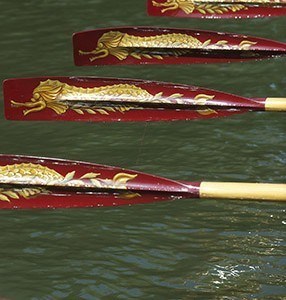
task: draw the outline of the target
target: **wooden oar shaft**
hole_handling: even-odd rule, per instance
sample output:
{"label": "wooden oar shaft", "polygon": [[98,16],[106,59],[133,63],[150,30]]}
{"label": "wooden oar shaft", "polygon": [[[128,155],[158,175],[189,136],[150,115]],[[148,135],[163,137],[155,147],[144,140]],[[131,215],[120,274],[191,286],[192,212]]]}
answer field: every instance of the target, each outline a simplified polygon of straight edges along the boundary
{"label": "wooden oar shaft", "polygon": [[286,201],[286,184],[277,184],[255,183],[243,183],[221,182],[202,182],[200,188],[200,198],[207,198],[230,199],[260,200],[279,201]]}
{"label": "wooden oar shaft", "polygon": [[254,98],[252,97],[253,100],[264,105],[264,110],[267,111],[272,111],[281,112],[286,111],[286,98],[280,97],[274,97],[258,98]]}
{"label": "wooden oar shaft", "polygon": [[266,98],[265,103],[265,110],[268,111],[286,111],[286,98],[272,98],[268,97],[270,98]]}

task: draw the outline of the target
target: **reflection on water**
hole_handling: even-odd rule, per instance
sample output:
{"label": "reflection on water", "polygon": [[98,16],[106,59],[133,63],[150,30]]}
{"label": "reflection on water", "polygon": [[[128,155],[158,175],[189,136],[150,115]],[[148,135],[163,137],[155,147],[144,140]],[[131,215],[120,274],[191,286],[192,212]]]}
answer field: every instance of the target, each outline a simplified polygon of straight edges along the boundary
{"label": "reflection on water", "polygon": [[[10,233],[1,237],[1,243],[9,246],[9,256],[1,260],[1,278],[6,278],[2,290],[8,296],[14,296],[15,280],[19,282],[17,286],[29,286],[24,294],[27,299],[36,296],[41,299],[48,295],[54,297],[62,293],[70,297],[80,295],[87,298],[108,296],[137,297],[150,297],[150,295],[167,298],[172,294],[174,298],[199,297],[219,298],[227,295],[236,299],[252,297],[253,293],[262,300],[264,293],[283,300],[283,284],[285,276],[282,271],[285,266],[283,261],[284,249],[284,234],[281,230],[282,222],[285,211],[282,204],[275,205],[275,215],[273,215],[273,205],[268,203],[256,203],[231,201],[222,203],[218,201],[183,200],[165,203],[139,206],[92,210],[86,209],[74,210],[41,211],[33,212],[27,211],[2,213],[1,225],[4,231]],[[39,290],[32,289],[33,282],[42,285]],[[253,208],[249,211],[245,210],[249,206]]]}

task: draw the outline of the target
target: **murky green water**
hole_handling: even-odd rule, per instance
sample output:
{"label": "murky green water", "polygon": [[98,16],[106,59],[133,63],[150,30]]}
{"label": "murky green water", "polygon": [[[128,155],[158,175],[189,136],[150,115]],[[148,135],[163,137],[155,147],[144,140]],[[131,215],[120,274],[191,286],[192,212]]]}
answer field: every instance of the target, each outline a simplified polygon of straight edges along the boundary
{"label": "murky green water", "polygon": [[[285,204],[232,201],[198,200],[187,200],[129,207],[43,211],[0,211],[0,298],[11,299],[242,299],[286,299],[285,280]],[[131,168],[176,179],[197,180],[285,182],[286,146],[285,115],[277,113],[253,113],[217,120],[170,123],[134,124],[103,124],[36,122],[26,123],[4,121],[1,101],[1,130],[0,153],[38,155],[83,160]],[[281,96],[286,94],[285,59],[239,64],[181,66],[73,67],[71,47],[72,32],[101,27],[131,25],[151,25],[194,28],[243,33],[286,41],[285,18],[237,21],[184,20],[147,17],[144,0],[91,0],[87,1],[69,0],[0,0],[0,31],[1,41],[0,80],[11,77],[71,75],[115,76],[169,81],[198,85],[248,96]]]}

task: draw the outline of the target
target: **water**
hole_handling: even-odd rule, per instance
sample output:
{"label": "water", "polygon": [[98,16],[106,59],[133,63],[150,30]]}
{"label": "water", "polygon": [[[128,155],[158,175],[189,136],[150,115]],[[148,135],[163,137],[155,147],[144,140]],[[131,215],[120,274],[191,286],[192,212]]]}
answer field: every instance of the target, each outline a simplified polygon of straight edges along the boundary
{"label": "water", "polygon": [[[20,211],[1,211],[0,224],[2,231],[0,238],[0,296],[9,299],[191,299],[286,299],[285,278],[285,204],[278,203],[202,200],[195,199],[129,207],[91,209]],[[121,123],[105,124],[38,122],[5,122],[1,101],[0,138],[0,153],[36,155],[82,160],[125,167],[176,179],[195,180],[285,182],[286,149],[285,144],[285,115],[281,113],[252,113],[216,120],[167,123]],[[132,25],[146,25],[195,28],[242,33],[285,41],[285,18],[238,21],[184,20],[148,17],[145,12],[145,1],[124,0],[120,2],[113,0],[98,1],[60,0],[26,1],[0,0],[1,43],[0,80],[11,77],[86,75],[150,79],[192,84],[247,96],[286,96],[285,59],[239,64],[181,66],[73,67],[71,47],[71,36],[73,32],[102,27]]]}

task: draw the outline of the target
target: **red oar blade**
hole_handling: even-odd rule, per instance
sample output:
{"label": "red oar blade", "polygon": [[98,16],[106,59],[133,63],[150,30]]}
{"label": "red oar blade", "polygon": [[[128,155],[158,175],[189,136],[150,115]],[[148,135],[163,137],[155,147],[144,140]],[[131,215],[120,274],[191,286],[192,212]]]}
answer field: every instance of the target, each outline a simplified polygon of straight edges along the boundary
{"label": "red oar blade", "polygon": [[194,18],[256,18],[280,16],[286,16],[286,3],[284,0],[276,1],[252,1],[248,0],[242,1],[236,1],[220,0],[216,1],[208,0],[148,0],[148,14],[154,16],[167,16],[171,17]]}
{"label": "red oar blade", "polygon": [[0,155],[0,209],[9,208],[58,208],[112,206],[130,204],[134,204],[182,198],[205,198],[228,199],[286,201],[286,184],[231,183],[215,182],[191,182],[177,181],[140,172],[114,167],[83,162],[35,157],[8,155]]}
{"label": "red oar blade", "polygon": [[75,33],[73,37],[74,53],[74,58],[75,64],[79,66],[88,65],[114,65],[137,64],[179,64],[202,63],[237,62],[252,60],[257,60],[281,56],[286,54],[286,44],[261,38],[235,34],[206,31],[183,29],[166,28],[144,27],[120,27],[118,28],[109,28]]}
{"label": "red oar blade", "polygon": [[199,183],[183,183],[139,172],[114,167],[82,162],[65,160],[34,157],[10,155],[0,155],[0,208],[58,208],[112,206],[121,205],[153,202],[188,197],[198,197],[198,191]]}
{"label": "red oar blade", "polygon": [[104,122],[113,121],[164,121],[200,119],[221,117],[251,110],[265,110],[265,99],[257,100],[245,98],[221,92],[193,86],[128,79],[103,78],[87,77],[42,77],[38,78],[22,78],[5,80],[3,85],[4,91],[5,115],[8,120],[55,120]]}

